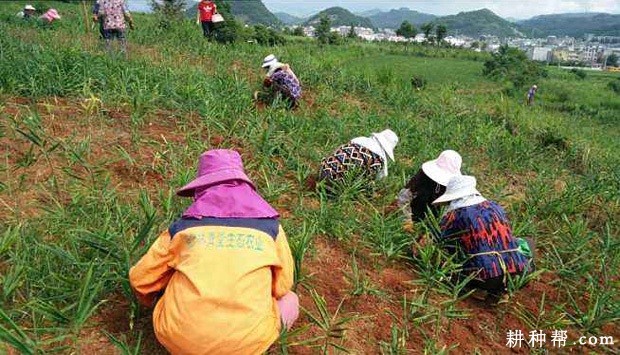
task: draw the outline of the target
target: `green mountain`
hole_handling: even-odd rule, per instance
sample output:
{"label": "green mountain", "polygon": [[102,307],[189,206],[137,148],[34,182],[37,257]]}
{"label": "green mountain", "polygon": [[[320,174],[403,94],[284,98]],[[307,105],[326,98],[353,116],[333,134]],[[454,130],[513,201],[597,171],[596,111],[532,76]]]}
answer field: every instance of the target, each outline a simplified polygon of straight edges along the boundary
{"label": "green mountain", "polygon": [[620,36],[620,15],[604,13],[569,13],[567,14],[558,14],[537,16],[527,20],[519,21],[518,24],[526,35],[534,37],[541,37],[551,35],[562,36],[581,37],[588,32],[597,35]]}
{"label": "green mountain", "polygon": [[296,25],[300,24],[304,22],[304,19],[299,17],[294,16],[284,12],[277,12],[273,14],[280,20],[280,21],[286,25]]}
{"label": "green mountain", "polygon": [[444,24],[447,28],[449,34],[453,34],[466,35],[474,37],[487,34],[495,35],[499,37],[512,37],[521,35],[516,25],[500,17],[488,9],[482,9],[477,11],[463,12],[453,15],[437,18],[433,23],[440,24]]}
{"label": "green mountain", "polygon": [[[261,0],[224,0],[222,1],[216,1],[216,3],[223,3],[228,5],[235,18],[243,22],[250,24],[277,25],[281,23],[276,16],[267,9]],[[197,3],[190,7],[187,11],[188,16],[192,18],[196,16],[197,8]]]}
{"label": "green mountain", "polygon": [[383,12],[382,10],[375,8],[376,9],[372,9],[359,12],[355,12],[354,14],[362,17],[370,17],[372,16]]}
{"label": "green mountain", "polygon": [[430,22],[437,18],[435,15],[418,12],[405,7],[398,9],[393,9],[388,12],[380,12],[370,16],[369,17],[375,27],[382,28],[390,28],[394,29],[399,28],[403,21],[407,21],[417,26],[418,26],[424,23]]}
{"label": "green mountain", "polygon": [[318,24],[321,16],[326,15],[331,21],[331,26],[348,26],[352,24],[357,27],[361,27],[374,28],[373,24],[369,18],[363,17],[355,15],[349,11],[343,8],[339,7],[333,7],[324,10],[313,16],[308,19],[305,23],[307,25],[312,25],[314,26]]}

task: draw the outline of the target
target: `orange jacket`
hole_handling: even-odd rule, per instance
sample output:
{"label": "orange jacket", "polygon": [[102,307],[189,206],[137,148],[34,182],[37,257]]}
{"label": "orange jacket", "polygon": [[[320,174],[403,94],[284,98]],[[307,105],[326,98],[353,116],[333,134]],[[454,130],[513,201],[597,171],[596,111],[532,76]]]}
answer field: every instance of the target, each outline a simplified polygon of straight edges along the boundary
{"label": "orange jacket", "polygon": [[165,291],[155,306],[153,317],[155,333],[159,341],[173,354],[261,354],[278,338],[281,323],[276,301],[290,291],[293,284],[293,258],[284,232],[277,219],[243,219],[203,218],[178,220],[166,231],[162,233],[143,257],[129,272],[130,283],[141,303],[150,307],[161,292]]}

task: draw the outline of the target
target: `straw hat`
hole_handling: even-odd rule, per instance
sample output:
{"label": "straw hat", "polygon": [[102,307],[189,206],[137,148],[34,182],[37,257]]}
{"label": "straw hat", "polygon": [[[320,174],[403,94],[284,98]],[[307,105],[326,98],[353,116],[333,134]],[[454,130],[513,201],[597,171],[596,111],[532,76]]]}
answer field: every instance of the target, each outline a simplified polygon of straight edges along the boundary
{"label": "straw hat", "polygon": [[447,185],[446,192],[437,199],[433,201],[433,204],[444,202],[448,202],[472,195],[480,195],[480,192],[476,188],[476,181],[475,177],[471,176],[463,175],[457,175],[452,177]]}
{"label": "straw hat", "polygon": [[27,10],[36,11],[36,10],[32,5],[28,4],[29,5],[25,5],[24,10]]}
{"label": "straw hat", "polygon": [[446,150],[441,153],[437,159],[426,162],[422,164],[422,169],[425,174],[434,181],[442,186],[446,186],[452,176],[461,175],[460,168],[461,170],[462,160],[460,154],[453,150]]}
{"label": "straw hat", "polygon": [[199,159],[197,177],[192,181],[177,191],[177,195],[185,197],[193,197],[195,189],[211,186],[225,181],[236,180],[241,180],[246,182],[255,188],[253,183],[245,173],[242,161],[239,153],[233,150],[223,149],[217,149],[215,150],[210,150],[202,154]]}

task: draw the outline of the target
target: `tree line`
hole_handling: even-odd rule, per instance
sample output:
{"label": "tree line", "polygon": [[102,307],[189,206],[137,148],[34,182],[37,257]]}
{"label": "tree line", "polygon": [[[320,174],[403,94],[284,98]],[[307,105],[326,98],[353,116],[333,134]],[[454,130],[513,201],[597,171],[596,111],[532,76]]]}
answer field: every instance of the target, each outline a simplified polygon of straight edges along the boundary
{"label": "tree line", "polygon": [[[431,44],[435,43],[440,45],[445,38],[448,30],[446,26],[442,24],[435,24],[432,22],[428,22],[430,23],[425,23],[420,26],[420,29],[424,35],[427,43]],[[397,35],[407,38],[413,38],[419,33],[416,27],[408,21],[403,21],[400,26],[396,31]]]}

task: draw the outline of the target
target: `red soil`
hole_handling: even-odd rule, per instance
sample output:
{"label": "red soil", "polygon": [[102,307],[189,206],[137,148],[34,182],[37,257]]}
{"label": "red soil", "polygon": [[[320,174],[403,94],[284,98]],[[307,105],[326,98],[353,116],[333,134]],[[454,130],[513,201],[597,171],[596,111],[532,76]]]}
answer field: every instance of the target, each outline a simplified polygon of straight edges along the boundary
{"label": "red soil", "polygon": [[[83,107],[76,101],[52,98],[34,104],[41,118],[42,127],[48,137],[53,137],[53,142],[62,142],[90,137],[91,152],[85,155],[86,165],[70,164],[66,157],[56,152],[51,153],[48,161],[42,158],[28,166],[20,166],[32,144],[22,136],[11,131],[0,138],[1,157],[11,169],[5,184],[10,187],[24,185],[23,189],[10,188],[0,192],[0,216],[11,215],[19,218],[36,215],[37,205],[51,197],[39,188],[52,177],[56,177],[61,187],[66,176],[59,173],[61,167],[70,166],[73,175],[87,177],[90,169],[106,172],[120,191],[135,193],[143,188],[152,193],[167,186],[160,170],[161,154],[172,146],[184,145],[187,131],[176,126],[175,113],[158,111],[147,115],[146,122],[139,127],[139,140],[132,139],[128,108],[113,108],[106,111],[106,118],[86,119]],[[391,324],[398,324],[403,318],[402,299],[412,300],[421,291],[410,282],[416,279],[413,267],[405,262],[390,263],[376,257],[362,243],[341,243],[316,235],[313,244],[313,252],[306,257],[303,272],[307,277],[298,291],[302,307],[316,315],[316,311],[309,290],[314,289],[324,298],[332,315],[341,302],[340,318],[356,314],[356,319],[348,323],[343,345],[357,355],[379,353],[379,341],[390,342]],[[514,304],[520,304],[534,314],[538,314],[541,298],[545,295],[545,311],[550,315],[562,297],[554,282],[557,278],[553,273],[544,273],[540,279],[527,286],[507,303],[496,305],[470,297],[460,303],[459,308],[469,310],[470,317],[442,323],[437,335],[430,324],[422,326],[426,334],[412,326],[406,347],[410,353],[421,353],[428,336],[440,347],[459,344],[454,353],[475,353],[490,354],[528,351],[527,347],[513,350],[506,347],[506,331],[511,330],[522,330],[525,334],[532,329],[516,314]],[[132,325],[130,301],[120,294],[112,294],[91,319],[88,328],[83,330],[75,347],[78,353],[107,354],[119,353],[103,331],[134,345],[138,339],[125,337],[138,333],[142,334],[142,352],[146,354],[164,354],[165,350],[159,345],[153,333],[149,311],[142,310]],[[251,158],[251,151],[242,141],[212,134],[204,128],[186,127],[194,134],[199,134],[210,147],[225,147],[239,149],[246,159]],[[32,104],[28,99],[12,98],[5,101],[0,117],[23,118],[33,110]],[[347,277],[351,272],[354,253],[361,275],[369,280],[371,288],[380,292],[356,296],[351,295],[353,286]],[[296,354],[316,354],[317,348],[297,346],[289,350]],[[321,333],[316,327],[312,326],[296,340],[308,339]],[[296,201],[284,196],[275,203],[284,211]],[[114,147],[123,147],[132,160],[118,160]],[[605,334],[620,338],[618,326],[610,325],[603,330]],[[310,325],[309,317],[302,315],[296,326]],[[62,203],[71,198],[60,193],[53,197]],[[515,191],[519,190],[518,181],[509,181],[509,188]],[[310,197],[305,203],[312,207],[318,206],[318,202]],[[442,296],[431,295],[430,303],[443,301]],[[570,330],[569,339],[575,340],[581,335]],[[290,212],[283,212],[283,217],[289,217]],[[315,181],[307,181],[308,189]],[[585,351],[583,346],[572,350]],[[385,210],[391,210],[395,206],[386,206]],[[312,96],[307,106],[312,107]],[[581,303],[587,302],[586,294]]]}

